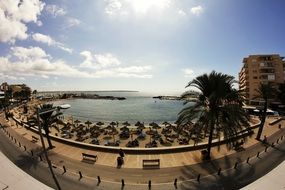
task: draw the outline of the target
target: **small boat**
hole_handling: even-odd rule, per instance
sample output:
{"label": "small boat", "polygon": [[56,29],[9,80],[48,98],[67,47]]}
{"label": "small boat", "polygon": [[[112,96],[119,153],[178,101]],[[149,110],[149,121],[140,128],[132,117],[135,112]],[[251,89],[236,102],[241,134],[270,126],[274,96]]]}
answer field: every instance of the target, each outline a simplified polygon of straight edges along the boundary
{"label": "small boat", "polygon": [[57,106],[61,109],[67,109],[71,107],[72,106],[68,104],[65,104]]}

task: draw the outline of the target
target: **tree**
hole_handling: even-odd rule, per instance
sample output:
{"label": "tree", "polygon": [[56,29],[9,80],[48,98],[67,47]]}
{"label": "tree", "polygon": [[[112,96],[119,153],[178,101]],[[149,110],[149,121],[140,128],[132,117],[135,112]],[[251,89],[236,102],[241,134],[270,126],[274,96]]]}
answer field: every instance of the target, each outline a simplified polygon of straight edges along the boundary
{"label": "tree", "polygon": [[[49,147],[51,150],[53,147],[50,138],[49,133],[50,133],[49,129],[51,126],[51,124],[57,121],[57,117],[62,114],[58,109],[57,112],[55,107],[53,107],[53,104],[44,104],[42,105],[41,105],[39,110],[40,116],[40,118],[42,122],[44,131],[45,131],[46,136]],[[55,110],[56,112],[56,113],[54,112]]]}
{"label": "tree", "polygon": [[268,102],[269,99],[273,98],[276,91],[272,86],[270,83],[260,83],[259,87],[256,90],[257,94],[258,95],[253,98],[259,98],[264,100],[264,104],[263,109],[261,115],[261,120],[258,131],[256,138],[257,140],[261,140],[260,139],[264,126],[267,114]]}
{"label": "tree", "polygon": [[[178,115],[178,118],[176,122],[179,128],[191,125],[191,134],[195,133],[199,135],[199,133],[209,134],[206,159],[210,159],[210,155],[214,131],[219,135],[222,133],[229,143],[234,141],[233,137],[237,136],[239,131],[246,128],[249,129],[249,118],[242,106],[242,98],[239,92],[233,88],[234,81],[234,77],[213,71],[208,75],[204,74],[192,80],[186,87],[193,87],[199,89],[199,94],[197,100],[189,99],[186,102],[186,107],[182,109]],[[182,97],[187,100],[187,97],[191,97],[191,91],[183,93]],[[189,105],[190,101],[192,104]]]}

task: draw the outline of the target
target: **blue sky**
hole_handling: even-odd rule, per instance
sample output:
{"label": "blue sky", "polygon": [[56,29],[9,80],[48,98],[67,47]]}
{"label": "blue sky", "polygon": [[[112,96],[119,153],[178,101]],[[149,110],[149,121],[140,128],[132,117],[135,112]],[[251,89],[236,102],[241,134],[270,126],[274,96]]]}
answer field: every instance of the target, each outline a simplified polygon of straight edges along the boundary
{"label": "blue sky", "polygon": [[178,94],[183,92],[187,83],[196,76],[216,70],[237,77],[242,65],[242,59],[250,54],[267,54],[276,53],[284,56],[285,48],[285,27],[284,23],[285,15],[285,1],[281,0],[171,0],[71,0],[52,1],[25,0],[21,2],[17,0],[0,1],[0,80],[10,83],[25,83],[33,89],[42,90],[137,90],[145,92],[172,94]]}

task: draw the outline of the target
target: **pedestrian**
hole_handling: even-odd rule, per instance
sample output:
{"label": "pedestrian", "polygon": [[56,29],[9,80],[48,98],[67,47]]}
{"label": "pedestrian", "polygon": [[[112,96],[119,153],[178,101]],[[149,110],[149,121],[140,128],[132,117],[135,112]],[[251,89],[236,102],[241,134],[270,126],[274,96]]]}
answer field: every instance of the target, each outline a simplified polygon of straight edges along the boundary
{"label": "pedestrian", "polygon": [[120,157],[124,158],[125,153],[124,152],[120,147],[119,153]]}
{"label": "pedestrian", "polygon": [[124,162],[123,158],[119,156],[118,158],[117,156],[117,167],[120,168],[122,167],[120,166],[122,166]]}

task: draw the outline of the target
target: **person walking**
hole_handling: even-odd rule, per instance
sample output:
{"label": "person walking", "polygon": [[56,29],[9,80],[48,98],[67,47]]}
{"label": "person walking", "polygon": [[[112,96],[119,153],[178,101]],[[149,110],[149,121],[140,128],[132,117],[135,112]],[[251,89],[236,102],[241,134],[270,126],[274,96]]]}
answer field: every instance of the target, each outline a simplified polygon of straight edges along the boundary
{"label": "person walking", "polygon": [[125,154],[123,150],[120,148],[119,153],[120,157],[124,158]]}

